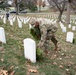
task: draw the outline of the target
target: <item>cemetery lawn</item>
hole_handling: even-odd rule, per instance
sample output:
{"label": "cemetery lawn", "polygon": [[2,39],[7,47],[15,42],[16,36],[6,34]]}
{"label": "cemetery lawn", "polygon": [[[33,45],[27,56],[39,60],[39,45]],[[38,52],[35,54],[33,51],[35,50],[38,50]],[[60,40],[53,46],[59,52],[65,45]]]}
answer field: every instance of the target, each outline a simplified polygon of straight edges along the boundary
{"label": "cemetery lawn", "polygon": [[[50,52],[46,57],[45,55],[43,59],[38,61],[34,64],[29,61],[24,58],[24,53],[23,40],[26,38],[30,38],[34,39],[33,38],[30,33],[29,29],[29,25],[28,24],[24,25],[24,23],[22,28],[19,28],[16,21],[12,27],[9,23],[9,21],[7,24],[3,24],[3,22],[4,21],[0,20],[0,27],[3,27],[5,31],[6,37],[6,44],[4,44],[4,50],[1,50],[0,53],[0,71],[3,68],[8,71],[9,70],[12,68],[12,71],[16,72],[12,75],[75,75],[76,73],[76,37],[75,39],[76,35],[76,31],[74,31],[75,34],[74,39],[74,43],[68,43],[65,41],[66,37],[66,33],[62,33],[61,28],[60,30],[60,26],[57,32],[56,33],[56,37],[58,41],[58,45],[60,49],[61,47],[61,50],[59,51],[55,51],[53,50],[54,46],[52,42],[50,42],[50,46],[49,44],[48,49]],[[33,73],[34,72],[36,73]]]}

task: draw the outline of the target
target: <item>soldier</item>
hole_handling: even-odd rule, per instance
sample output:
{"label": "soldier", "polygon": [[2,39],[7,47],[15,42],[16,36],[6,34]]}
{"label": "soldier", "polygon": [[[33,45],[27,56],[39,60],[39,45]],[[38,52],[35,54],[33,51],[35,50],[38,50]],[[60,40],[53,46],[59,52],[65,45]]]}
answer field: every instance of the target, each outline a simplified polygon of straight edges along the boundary
{"label": "soldier", "polygon": [[8,21],[9,16],[9,12],[7,12],[6,14],[6,18]]}
{"label": "soldier", "polygon": [[[36,21],[35,19],[30,20],[30,24],[31,24],[32,28],[39,28],[40,29],[40,33],[39,34],[42,34],[40,35],[40,40],[38,44],[37,47],[38,47],[44,50],[47,54],[48,50],[47,50],[48,44],[49,44],[49,40],[51,40],[54,44],[55,45],[55,49],[54,50],[57,50],[58,47],[57,45],[57,41],[55,37],[54,34],[57,30],[58,29],[56,25],[53,24],[43,24],[43,25],[40,25],[40,22]],[[36,31],[36,30],[35,30]],[[35,33],[36,33],[36,32]]]}

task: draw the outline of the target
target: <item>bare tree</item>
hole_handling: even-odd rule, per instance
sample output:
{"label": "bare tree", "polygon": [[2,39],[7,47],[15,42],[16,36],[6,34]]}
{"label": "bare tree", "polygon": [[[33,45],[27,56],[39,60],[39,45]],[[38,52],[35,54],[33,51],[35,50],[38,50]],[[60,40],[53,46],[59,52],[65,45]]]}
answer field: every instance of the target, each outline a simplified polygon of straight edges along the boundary
{"label": "bare tree", "polygon": [[22,0],[14,0],[13,2],[15,6],[16,12],[17,16],[19,12],[19,5],[21,1]]}
{"label": "bare tree", "polygon": [[66,0],[48,0],[50,6],[52,7],[56,7],[59,11],[58,21],[61,21],[61,19],[63,12],[65,8]]}

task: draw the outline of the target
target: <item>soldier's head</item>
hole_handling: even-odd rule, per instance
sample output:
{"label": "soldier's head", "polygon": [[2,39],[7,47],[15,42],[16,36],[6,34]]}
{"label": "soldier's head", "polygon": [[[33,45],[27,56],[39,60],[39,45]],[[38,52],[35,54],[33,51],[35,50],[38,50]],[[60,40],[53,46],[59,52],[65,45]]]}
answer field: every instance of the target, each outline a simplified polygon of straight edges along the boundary
{"label": "soldier's head", "polygon": [[39,22],[37,20],[35,23],[35,27],[39,27]]}
{"label": "soldier's head", "polygon": [[34,27],[39,27],[39,22],[35,19],[31,19],[30,22],[31,26]]}
{"label": "soldier's head", "polygon": [[33,27],[35,24],[36,19],[35,21],[35,19],[31,19],[30,22],[30,23]]}

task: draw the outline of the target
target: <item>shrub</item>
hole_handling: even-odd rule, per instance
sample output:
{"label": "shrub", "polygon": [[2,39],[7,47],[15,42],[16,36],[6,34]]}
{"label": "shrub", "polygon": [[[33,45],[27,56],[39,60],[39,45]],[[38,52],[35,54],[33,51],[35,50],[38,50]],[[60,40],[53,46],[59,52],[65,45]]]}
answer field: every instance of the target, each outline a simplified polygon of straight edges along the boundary
{"label": "shrub", "polygon": [[36,52],[36,56],[37,60],[41,60],[43,57],[43,50],[42,50],[39,48],[37,48]]}

